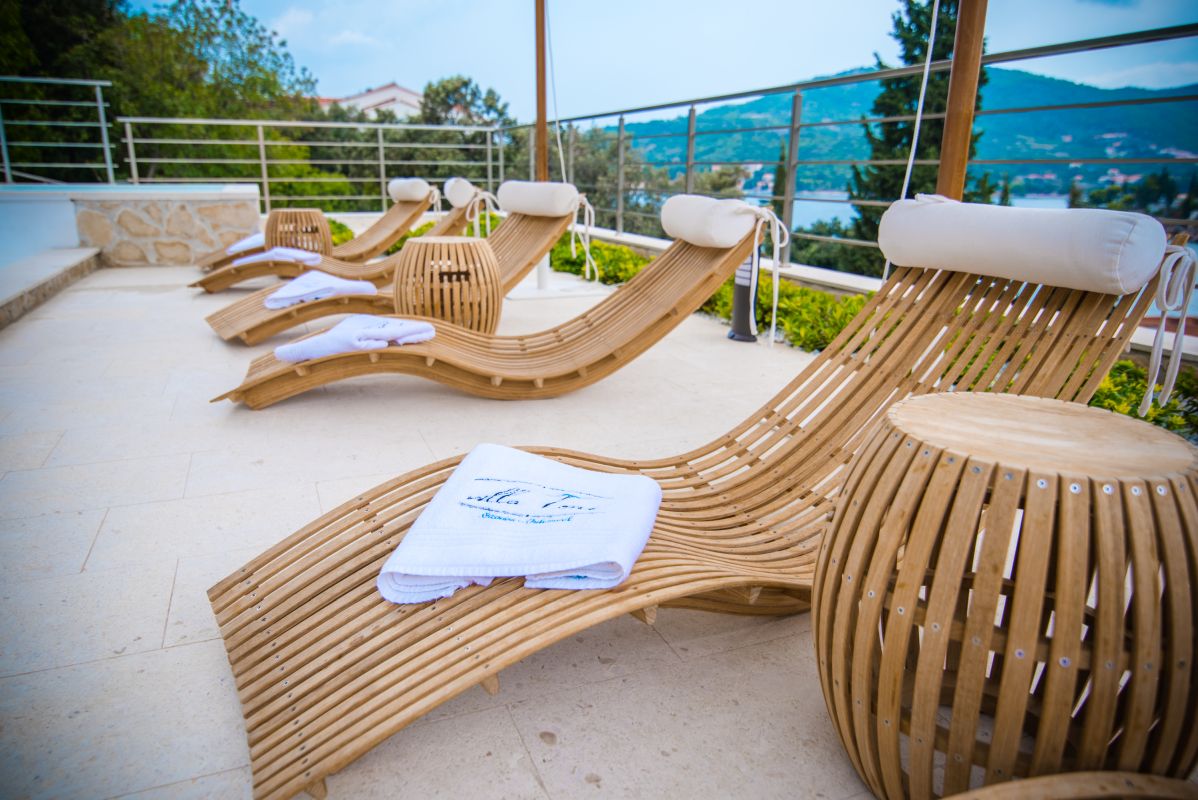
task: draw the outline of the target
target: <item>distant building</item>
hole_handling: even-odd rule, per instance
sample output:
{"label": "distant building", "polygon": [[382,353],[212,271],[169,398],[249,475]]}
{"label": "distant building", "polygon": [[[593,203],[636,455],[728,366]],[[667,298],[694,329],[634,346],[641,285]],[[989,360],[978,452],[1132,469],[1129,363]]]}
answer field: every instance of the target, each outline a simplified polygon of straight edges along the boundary
{"label": "distant building", "polygon": [[369,88],[362,92],[341,98],[318,97],[321,108],[325,109],[334,104],[350,109],[361,110],[373,116],[380,110],[389,110],[401,119],[417,115],[421,109],[422,95],[392,82],[375,88]]}

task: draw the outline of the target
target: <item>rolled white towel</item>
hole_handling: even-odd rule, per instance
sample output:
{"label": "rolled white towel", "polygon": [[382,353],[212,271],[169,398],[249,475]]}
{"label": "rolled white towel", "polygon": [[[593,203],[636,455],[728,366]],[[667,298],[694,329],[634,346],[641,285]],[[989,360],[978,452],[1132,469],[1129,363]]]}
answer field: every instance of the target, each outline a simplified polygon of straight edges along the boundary
{"label": "rolled white towel", "polygon": [[250,235],[230,245],[226,249],[226,253],[231,256],[248,250],[262,248],[265,246],[265,235],[261,232]]}
{"label": "rolled white towel", "polygon": [[378,289],[369,281],[343,279],[318,270],[312,270],[288,282],[284,286],[271,294],[264,301],[264,306],[269,309],[281,309],[305,302],[309,302],[330,297],[348,295],[377,295]]}
{"label": "rolled white towel", "polygon": [[321,261],[321,255],[313,252],[296,248],[284,247],[274,247],[267,250],[237,259],[233,263],[233,267],[262,262],[279,261],[299,263],[309,266],[317,266]]}
{"label": "rolled white towel", "polygon": [[479,444],[468,454],[427,506],[384,565],[377,582],[382,597],[395,603],[418,603],[445,597],[471,584],[486,585],[495,577],[524,576],[527,588],[560,589],[606,589],[619,585],[627,578],[648,541],[661,500],[660,484],[646,476],[607,473],[577,468],[541,456],[493,444]]}
{"label": "rolled white towel", "polygon": [[350,316],[323,333],[275,348],[274,354],[278,360],[291,363],[306,361],[343,353],[384,349],[392,342],[401,345],[427,341],[435,336],[434,326],[426,322],[360,314]]}

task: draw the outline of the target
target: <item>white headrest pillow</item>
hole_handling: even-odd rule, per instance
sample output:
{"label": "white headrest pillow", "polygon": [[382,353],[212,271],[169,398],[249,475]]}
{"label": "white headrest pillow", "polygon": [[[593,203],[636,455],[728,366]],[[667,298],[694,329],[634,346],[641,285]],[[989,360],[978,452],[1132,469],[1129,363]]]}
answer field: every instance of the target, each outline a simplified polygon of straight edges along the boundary
{"label": "white headrest pillow", "polygon": [[470,181],[459,177],[454,177],[445,182],[443,188],[443,195],[454,208],[462,208],[471,202],[478,191]]}
{"label": "white headrest pillow", "polygon": [[661,208],[661,221],[664,231],[670,238],[682,240],[694,245],[703,247],[730,248],[742,241],[754,229],[756,218],[755,208],[743,201],[734,199],[718,200],[698,195],[675,195],[668,198]]}
{"label": "white headrest pillow", "polygon": [[579,194],[575,186],[569,183],[516,181],[512,180],[501,184],[496,195],[500,208],[506,212],[535,216],[558,217],[573,214],[577,207]]}
{"label": "white headrest pillow", "polygon": [[430,186],[425,180],[418,178],[396,178],[389,181],[387,188],[389,196],[394,203],[407,202],[414,202],[427,199],[431,190]]}
{"label": "white headrest pillow", "polygon": [[896,202],[881,217],[878,240],[883,253],[893,264],[958,271],[1109,294],[1127,294],[1141,289],[1158,270],[1166,245],[1166,234],[1161,224],[1149,216],[1131,212],[1091,209],[1038,209],[963,203],[936,196],[918,195],[916,199]]}

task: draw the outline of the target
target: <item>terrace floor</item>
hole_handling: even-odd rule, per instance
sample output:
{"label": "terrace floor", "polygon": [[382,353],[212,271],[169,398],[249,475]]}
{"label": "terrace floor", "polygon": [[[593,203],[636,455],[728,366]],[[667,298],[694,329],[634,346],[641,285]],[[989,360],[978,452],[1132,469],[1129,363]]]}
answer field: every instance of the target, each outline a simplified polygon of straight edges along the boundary
{"label": "terrace floor", "polygon": [[[185,287],[197,274],[193,268],[102,269],[78,282],[0,333],[0,772],[4,796],[60,798],[249,798],[249,757],[232,678],[204,592],[210,585],[302,524],[387,477],[485,442],[558,445],[629,457],[663,456],[689,449],[732,427],[788,381],[811,357],[786,347],[731,343],[720,323],[695,315],[629,367],[586,390],[558,399],[524,403],[476,399],[421,379],[387,376],[345,382],[257,412],[207,400],[238,382],[249,359],[277,342],[249,349],[217,340],[202,318],[239,296],[236,291],[207,297]],[[473,689],[397,735],[328,781],[331,798],[514,798],[750,796],[847,798],[867,795],[835,737],[818,684],[808,617],[770,620],[663,609],[653,628],[627,617],[599,626],[506,670],[498,697]],[[508,301],[501,331],[536,330],[567,318],[596,301],[597,297]]]}

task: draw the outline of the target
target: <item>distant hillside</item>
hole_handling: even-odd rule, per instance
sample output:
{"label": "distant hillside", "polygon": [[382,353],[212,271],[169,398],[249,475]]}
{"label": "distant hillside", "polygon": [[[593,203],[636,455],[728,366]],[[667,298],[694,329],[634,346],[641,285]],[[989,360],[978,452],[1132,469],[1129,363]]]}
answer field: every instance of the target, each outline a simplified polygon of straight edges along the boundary
{"label": "distant hillside", "polygon": [[[975,130],[982,132],[978,144],[977,159],[1121,157],[1170,159],[1198,155],[1198,102],[1008,114],[985,114],[987,110],[1192,94],[1198,93],[1198,84],[1161,90],[1132,88],[1104,89],[1017,70],[987,67],[988,82],[982,89],[981,113],[975,119]],[[754,174],[758,178],[773,171],[784,141],[784,131],[765,131],[696,137],[696,160],[769,162]],[[747,103],[723,105],[700,112],[696,119],[696,131],[789,124],[791,98],[788,94],[761,97]],[[809,90],[803,94],[803,122],[855,119],[868,115],[880,83],[871,82]],[[1075,175],[1085,184],[1096,185],[1110,165],[1086,165],[1069,169],[1061,165],[994,165],[974,169],[1011,174],[1017,192],[1064,192]],[[802,129],[799,142],[800,159],[852,159],[869,157],[868,146],[859,124]],[[800,190],[844,190],[850,173],[847,167],[811,165],[799,168],[798,182]],[[685,136],[634,140],[634,144],[650,162],[685,161]],[[686,133],[686,117],[626,125],[631,134]],[[1131,174],[1159,170],[1162,164],[1124,165],[1121,172]],[[1194,164],[1174,164],[1169,172],[1187,180]]]}

